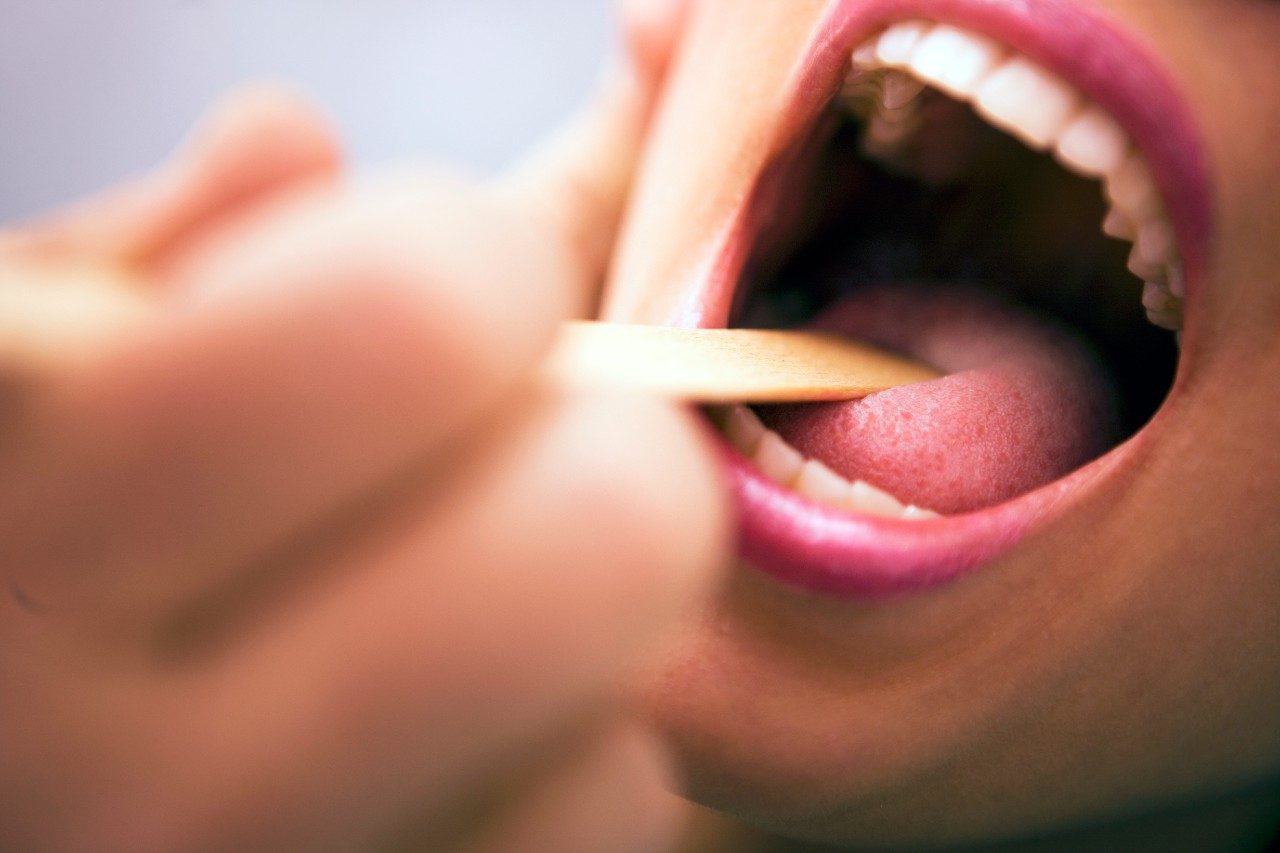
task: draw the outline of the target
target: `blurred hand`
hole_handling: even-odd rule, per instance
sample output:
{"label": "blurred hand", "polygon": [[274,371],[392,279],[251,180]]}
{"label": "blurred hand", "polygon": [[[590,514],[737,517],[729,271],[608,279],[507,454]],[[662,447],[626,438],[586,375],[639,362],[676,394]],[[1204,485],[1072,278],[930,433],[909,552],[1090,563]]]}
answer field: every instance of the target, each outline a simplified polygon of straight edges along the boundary
{"label": "blurred hand", "polygon": [[656,77],[649,65],[618,83],[601,105],[525,170],[489,188],[418,175],[357,187],[343,179],[332,135],[301,103],[276,91],[248,91],[225,104],[171,164],[136,184],[0,240],[0,400],[0,846],[9,849],[306,849],[387,846],[539,850],[656,849],[672,829],[659,749],[625,713],[626,674],[709,587],[723,555],[726,522],[710,458],[686,414],[653,400],[567,395],[531,375],[560,321],[591,303],[605,266]]}

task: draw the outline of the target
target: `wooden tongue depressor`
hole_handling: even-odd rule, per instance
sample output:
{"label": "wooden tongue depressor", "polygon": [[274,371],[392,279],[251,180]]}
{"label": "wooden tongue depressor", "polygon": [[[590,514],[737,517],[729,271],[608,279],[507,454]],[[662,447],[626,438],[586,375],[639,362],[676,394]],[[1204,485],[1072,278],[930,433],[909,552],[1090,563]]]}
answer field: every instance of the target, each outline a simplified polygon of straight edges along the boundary
{"label": "wooden tongue depressor", "polygon": [[543,370],[556,382],[574,387],[614,387],[649,392],[687,402],[706,404],[814,402],[856,399],[897,386],[938,378],[940,374],[927,366],[839,336],[819,332],[745,329],[695,329],[574,321],[565,324]]}
{"label": "wooden tongue depressor", "polygon": [[[715,404],[837,401],[859,398],[897,386],[936,378],[939,374],[923,365],[841,337],[816,332],[742,329],[695,329],[574,321],[562,325],[560,336],[542,370],[553,381],[561,385],[633,389],[692,403]],[[133,322],[146,318],[155,310],[127,273],[92,267],[12,267],[0,262],[0,376],[46,368],[72,357],[99,336],[125,333]]]}

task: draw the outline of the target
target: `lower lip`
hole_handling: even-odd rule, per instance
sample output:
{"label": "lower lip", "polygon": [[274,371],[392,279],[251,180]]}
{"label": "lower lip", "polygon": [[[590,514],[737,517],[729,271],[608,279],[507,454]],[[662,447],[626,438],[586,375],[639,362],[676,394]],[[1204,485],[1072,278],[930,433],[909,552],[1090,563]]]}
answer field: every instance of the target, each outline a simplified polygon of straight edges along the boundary
{"label": "lower lip", "polygon": [[958,580],[970,572],[1012,551],[1033,530],[1044,527],[1084,498],[1090,485],[1129,459],[1147,431],[1098,460],[1051,485],[988,510],[928,521],[907,521],[858,516],[811,501],[765,476],[717,432],[716,437],[739,518],[739,554],[748,564],[796,587],[830,596],[855,599],[880,598],[922,591]]}

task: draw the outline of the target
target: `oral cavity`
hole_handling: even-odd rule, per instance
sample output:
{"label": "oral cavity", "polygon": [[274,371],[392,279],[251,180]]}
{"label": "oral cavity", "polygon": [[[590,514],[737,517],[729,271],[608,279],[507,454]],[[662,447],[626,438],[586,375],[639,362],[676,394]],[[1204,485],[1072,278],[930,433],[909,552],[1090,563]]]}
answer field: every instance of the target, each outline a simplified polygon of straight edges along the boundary
{"label": "oral cavity", "polygon": [[811,326],[915,354],[949,374],[940,379],[896,388],[858,401],[761,407],[757,414],[740,406],[728,414],[725,428],[730,440],[770,478],[819,502],[867,514],[918,520],[967,512],[1008,500],[1058,479],[1106,450],[1117,438],[1114,389],[1091,348],[1050,319],[976,288],[901,283],[861,288],[823,313]]}
{"label": "oral cavity", "polygon": [[[842,403],[728,409],[719,418],[729,441],[767,477],[815,502],[857,514],[919,522],[988,508],[1051,483],[1101,455],[1144,423],[1165,396],[1175,360],[1174,340],[1159,329],[1181,332],[1186,288],[1173,229],[1145,158],[1116,121],[1062,78],[987,38],[947,25],[910,21],[889,26],[854,51],[844,88],[812,139],[827,145],[817,162],[797,170],[809,188],[781,195],[785,226],[761,238],[738,293],[733,323],[748,326],[800,326],[844,334],[905,353],[946,372],[945,378]],[[797,147],[801,159],[817,146]]]}
{"label": "oral cavity", "polygon": [[1067,171],[1102,183],[1109,207],[1100,227],[1106,235],[1133,244],[1127,268],[1144,283],[1141,300],[1150,323],[1177,332],[1183,327],[1185,281],[1171,223],[1147,163],[1118,122],[1059,76],[987,38],[956,27],[922,21],[906,21],[891,26],[855,50],[843,97],[849,107],[868,122],[862,145],[870,158],[891,163],[900,156],[920,127],[919,112],[926,89],[932,87],[969,106],[989,124],[1012,135],[1033,150],[1050,152]]}

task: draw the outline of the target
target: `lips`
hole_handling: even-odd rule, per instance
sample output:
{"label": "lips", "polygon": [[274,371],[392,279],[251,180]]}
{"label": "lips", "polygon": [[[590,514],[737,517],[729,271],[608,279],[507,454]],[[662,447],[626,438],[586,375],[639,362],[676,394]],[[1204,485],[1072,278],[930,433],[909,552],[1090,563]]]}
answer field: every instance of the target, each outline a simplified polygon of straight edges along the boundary
{"label": "lips", "polygon": [[[941,512],[886,518],[789,488],[726,442],[723,453],[740,509],[743,556],[748,564],[807,589],[844,596],[902,593],[944,583],[1005,554],[1030,533],[1088,499],[1091,483],[1126,463],[1133,441],[1090,463],[1113,441],[1108,385],[1084,345],[1035,319],[960,288],[938,289],[900,282],[841,296],[814,322],[922,356],[954,374],[927,387],[905,388],[860,403],[789,407],[760,413],[788,446],[835,477],[809,477],[832,494],[870,482],[906,503]],[[1111,119],[1141,152],[1138,165],[1151,175],[1177,239],[1177,261],[1144,263],[1160,221],[1148,209],[1141,220],[1115,198],[1127,192],[1118,163],[1101,164],[1096,132],[1059,145],[1058,158],[1105,177],[1113,202],[1107,231],[1137,241],[1129,266],[1148,281],[1146,302],[1153,320],[1174,325],[1170,307],[1175,297],[1179,326],[1183,302],[1190,308],[1186,357],[1194,357],[1194,305],[1209,233],[1207,180],[1196,132],[1183,103],[1159,67],[1107,21],[1065,2],[853,0],[833,4],[803,60],[790,103],[776,116],[774,155],[758,172],[752,192],[724,225],[705,269],[674,323],[723,326],[742,305],[747,278],[763,243],[774,239],[796,207],[788,197],[813,136],[848,77],[850,56],[871,37],[905,21],[940,22],[991,41],[993,53],[1066,80],[1104,125]],[[896,75],[883,99],[895,108],[910,99],[917,86]],[[963,76],[963,56],[941,64],[934,85],[947,92],[951,78]],[[1027,139],[1036,132],[1012,122],[1009,128],[1028,143],[1053,148],[1054,138]],[[916,157],[912,168],[919,174],[948,157]],[[993,95],[988,122],[1000,126],[1002,107]],[[961,79],[950,94],[980,100]],[[1146,428],[1139,439],[1150,440],[1159,423]],[[865,120],[874,131],[883,111]]]}

